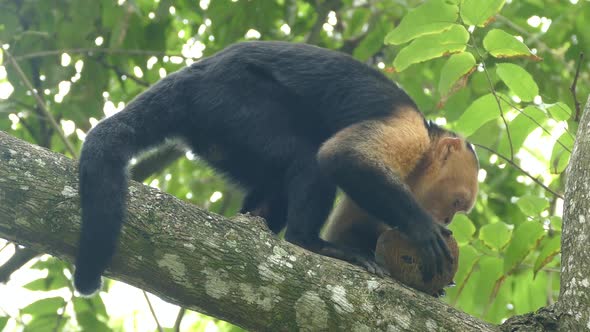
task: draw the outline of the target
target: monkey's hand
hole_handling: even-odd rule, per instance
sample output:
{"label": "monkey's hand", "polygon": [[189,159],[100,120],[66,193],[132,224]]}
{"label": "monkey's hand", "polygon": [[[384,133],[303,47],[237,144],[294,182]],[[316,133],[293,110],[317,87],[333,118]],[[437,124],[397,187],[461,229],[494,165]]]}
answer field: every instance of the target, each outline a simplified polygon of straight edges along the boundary
{"label": "monkey's hand", "polygon": [[427,283],[431,281],[435,274],[442,274],[444,268],[450,269],[452,266],[453,258],[444,238],[452,233],[445,227],[429,219],[427,222],[411,223],[406,233],[410,241],[418,248],[421,259],[421,269],[423,281]]}
{"label": "monkey's hand", "polygon": [[363,267],[369,272],[377,275],[381,277],[388,276],[390,275],[389,271],[376,262],[374,258],[374,253],[366,252],[352,248],[340,246],[327,242],[326,241],[319,253],[323,255],[339,259]]}

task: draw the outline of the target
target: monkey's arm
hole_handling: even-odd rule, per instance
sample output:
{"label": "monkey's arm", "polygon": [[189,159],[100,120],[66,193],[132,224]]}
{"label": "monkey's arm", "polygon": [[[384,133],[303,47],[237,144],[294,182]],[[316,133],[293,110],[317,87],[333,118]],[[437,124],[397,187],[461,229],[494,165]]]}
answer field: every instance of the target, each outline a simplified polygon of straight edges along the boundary
{"label": "monkey's arm", "polygon": [[390,226],[399,228],[403,232],[420,248],[424,264],[423,276],[425,280],[430,280],[436,271],[441,273],[445,257],[451,259],[449,250],[442,237],[440,228],[426,211],[421,208],[403,181],[430,148],[430,139],[421,114],[409,107],[398,109],[392,117],[386,119],[366,121],[342,130],[324,144],[317,155],[320,165],[335,181],[360,207]]}

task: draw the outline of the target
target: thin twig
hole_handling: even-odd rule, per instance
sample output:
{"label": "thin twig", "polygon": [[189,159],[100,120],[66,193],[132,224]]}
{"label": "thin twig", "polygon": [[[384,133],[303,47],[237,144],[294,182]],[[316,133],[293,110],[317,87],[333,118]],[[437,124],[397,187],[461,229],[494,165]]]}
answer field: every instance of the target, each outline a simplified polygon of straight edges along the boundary
{"label": "thin twig", "polygon": [[575,115],[574,119],[577,123],[578,122],[581,114],[581,105],[577,98],[576,93],[577,82],[578,80],[580,69],[584,58],[584,54],[582,51],[579,56],[578,62],[573,82],[570,88],[570,90],[572,94],[575,106]]}
{"label": "thin twig", "polygon": [[514,157],[514,149],[511,136],[510,130],[502,108],[500,98],[497,94],[490,76],[484,59],[476,45],[471,45],[477,54],[480,59],[483,69],[486,78],[490,87],[490,89],[497,103],[499,109],[500,115],[505,127],[507,135],[508,142],[510,149],[510,156],[512,161]]}
{"label": "thin twig", "polygon": [[186,309],[183,307],[182,306],[179,310],[178,315],[177,315],[173,329],[176,332],[180,332],[180,326],[183,318],[186,313]]}
{"label": "thin twig", "polygon": [[504,160],[512,166],[528,177],[540,186],[555,196],[559,198],[563,199],[563,195],[560,194],[554,191],[545,185],[539,180],[523,169],[511,159],[497,152],[490,148],[483,145],[476,143],[472,143],[476,146],[488,151],[489,152],[495,154],[500,158]]}
{"label": "thin twig", "polygon": [[512,107],[523,115],[528,118],[532,121],[547,134],[552,138],[564,149],[570,153],[571,153],[571,150],[562,143],[558,139],[553,137],[552,134],[532,117],[524,112],[524,111],[520,110],[520,108],[515,105],[508,99],[501,96],[500,97],[501,99]]}
{"label": "thin twig", "polygon": [[159,332],[163,332],[164,331],[161,325],[160,324],[154,309],[148,296],[146,291],[142,291],[147,303],[151,313],[154,319],[157,326],[157,328]]}
{"label": "thin twig", "polygon": [[548,46],[538,38],[543,34],[537,33],[532,33],[523,28],[515,23],[511,20],[501,15],[497,15],[495,16],[498,21],[503,23],[520,34],[528,38],[526,43],[536,44],[537,48],[540,52],[547,52],[559,59],[563,59],[563,56]]}
{"label": "thin twig", "polygon": [[61,331],[60,330],[60,326],[65,315],[67,308],[67,307],[70,302],[71,301],[66,301],[61,309],[63,310],[59,313],[57,318],[56,323],[52,331],[55,332]]}
{"label": "thin twig", "polygon": [[145,87],[149,87],[150,83],[139,78],[134,75],[129,73],[118,67],[110,64],[105,61],[105,60],[101,58],[102,59],[96,59],[97,62],[106,68],[115,71],[118,77],[125,76],[138,84],[143,86]]}
{"label": "thin twig", "polygon": [[17,61],[33,58],[60,55],[64,53],[71,54],[82,54],[101,53],[125,55],[134,55],[157,56],[159,57],[164,56],[168,56],[170,57],[175,56],[180,57],[186,59],[195,59],[192,57],[187,57],[181,54],[171,54],[164,52],[160,51],[156,51],[133,49],[123,49],[101,48],[79,48],[73,49],[52,50],[36,52],[16,56],[13,58]]}
{"label": "thin twig", "polygon": [[56,131],[61,139],[64,143],[66,148],[73,158],[77,158],[77,153],[73,146],[67,138],[64,133],[61,127],[49,111],[46,106],[43,100],[38,93],[34,88],[29,80],[18,63],[12,55],[6,50],[4,50],[4,54],[5,54],[8,60],[14,67],[18,74],[20,78],[22,83],[26,86],[33,95],[39,107],[43,114],[49,121]]}

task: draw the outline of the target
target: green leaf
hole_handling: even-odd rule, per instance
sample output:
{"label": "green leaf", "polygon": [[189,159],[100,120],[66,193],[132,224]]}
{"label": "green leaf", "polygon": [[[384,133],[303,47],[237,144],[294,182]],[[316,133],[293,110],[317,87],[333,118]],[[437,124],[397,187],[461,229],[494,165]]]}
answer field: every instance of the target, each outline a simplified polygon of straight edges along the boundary
{"label": "green leaf", "polygon": [[546,114],[542,110],[535,106],[528,106],[520,112],[514,119],[509,122],[510,138],[510,142],[508,141],[508,137],[505,133],[501,139],[498,152],[504,155],[510,155],[510,148],[509,144],[511,141],[513,149],[515,152],[519,150],[530,133],[544,124],[547,118]]}
{"label": "green leaf", "polygon": [[483,27],[488,24],[497,13],[501,10],[506,0],[464,0],[461,6],[460,14],[463,21],[466,25],[473,25]]}
{"label": "green leaf", "polygon": [[76,319],[83,331],[94,331],[92,332],[112,331],[112,329],[105,323],[100,320],[94,315],[88,312],[83,312],[85,313],[76,314]]}
{"label": "green leaf", "polygon": [[46,277],[35,280],[23,286],[25,288],[34,291],[46,291],[59,289],[68,286],[69,282],[67,278],[61,273],[59,274],[50,274]]}
{"label": "green leaf", "polygon": [[539,93],[539,89],[532,76],[523,68],[517,65],[509,63],[500,63],[496,65],[496,72],[502,80],[510,89],[513,92],[522,100],[528,102],[532,101]]}
{"label": "green leaf", "polygon": [[497,58],[502,58],[525,57],[537,61],[542,59],[535,55],[534,55],[527,46],[512,35],[500,29],[492,29],[487,34],[483,41],[484,48],[493,56]]}
{"label": "green leaf", "polygon": [[25,325],[24,332],[45,332],[62,331],[64,326],[67,322],[69,318],[64,316],[60,318],[57,314],[49,315],[34,316],[32,320]]}
{"label": "green leaf", "polygon": [[511,241],[506,251],[504,262],[504,273],[509,273],[519,264],[523,261],[526,257],[538,244],[545,234],[545,232],[541,224],[535,221],[529,221],[523,223],[516,228]]}
{"label": "green leaf", "polygon": [[449,225],[449,229],[453,232],[453,236],[459,244],[463,244],[467,243],[472,240],[474,234],[476,229],[471,220],[466,216],[462,214],[457,214],[453,219],[452,223]]}
{"label": "green leaf", "polygon": [[547,301],[547,289],[550,284],[547,279],[547,273],[541,273],[536,276],[533,275],[532,269],[528,269],[512,277],[514,282],[512,300],[514,307],[512,314],[519,315],[525,314],[537,310],[541,307],[546,305]]}
{"label": "green leaf", "polygon": [[470,245],[460,246],[458,270],[454,278],[455,283],[460,287],[464,283],[466,282],[470,275],[474,267],[481,255],[473,246]]}
{"label": "green leaf", "polygon": [[[500,113],[497,101],[494,95],[490,93],[475,100],[467,109],[456,122],[455,130],[466,136],[470,136],[486,123],[494,119],[500,119]],[[504,112],[505,112],[512,107],[500,98],[500,103]],[[503,95],[498,94],[498,98]]]}
{"label": "green leaf", "polygon": [[559,216],[552,216],[549,218],[552,229],[556,231],[561,232],[562,230],[562,218]]}
{"label": "green leaf", "polygon": [[411,65],[450,54],[464,51],[469,38],[469,34],[463,26],[454,23],[451,28],[441,33],[422,36],[414,40],[407,46],[400,50],[393,63],[396,71],[402,71]]}
{"label": "green leaf", "polygon": [[543,242],[541,251],[535,262],[534,267],[534,271],[535,275],[545,266],[550,263],[555,256],[560,252],[561,246],[561,237],[559,233],[557,235],[544,241]]}
{"label": "green leaf", "polygon": [[107,318],[107,314],[105,306],[100,295],[99,295],[88,298],[77,297],[73,299],[74,309],[77,314],[85,312],[92,312],[95,316],[98,315]]}
{"label": "green leaf", "polygon": [[62,308],[65,304],[65,300],[61,297],[53,297],[51,298],[47,298],[39,300],[30,304],[21,310],[21,313],[26,314],[30,314],[34,316],[37,316],[51,314],[57,314],[58,309]]}
{"label": "green leaf", "polygon": [[392,23],[384,17],[383,17],[377,26],[374,27],[353,51],[353,56],[358,59],[365,61],[368,59],[381,49],[383,45],[383,39],[387,32],[391,29]]}
{"label": "green leaf", "polygon": [[351,18],[348,22],[344,31],[343,36],[346,39],[351,39],[351,37],[356,36],[361,33],[364,25],[368,20],[371,14],[370,9],[366,8],[358,8],[354,10]]}
{"label": "green leaf", "polygon": [[547,106],[547,110],[556,121],[561,121],[568,120],[571,116],[573,114],[571,109],[566,104],[561,102],[558,102],[554,104],[545,105]]}
{"label": "green leaf", "polygon": [[8,322],[10,318],[11,317],[1,316],[0,317],[0,331],[2,331],[4,327],[5,327]]}
{"label": "green leaf", "polygon": [[553,147],[551,158],[551,172],[558,174],[562,173],[568,165],[571,154],[573,148],[574,140],[569,132],[564,132],[556,141]]}
{"label": "green leaf", "polygon": [[489,303],[493,294],[495,287],[503,276],[502,263],[502,259],[498,257],[484,256],[479,260],[478,265],[481,272],[477,280],[478,298],[476,299],[476,303],[485,304]]}
{"label": "green leaf", "polygon": [[444,96],[448,95],[458,89],[457,88],[465,85],[468,76],[472,73],[475,68],[476,61],[472,54],[467,52],[452,55],[446,62],[441,71],[439,86],[440,94]]}
{"label": "green leaf", "polygon": [[531,195],[526,195],[519,198],[516,203],[517,205],[524,214],[528,216],[535,216],[539,214],[547,208],[549,207],[549,202],[545,198]]}
{"label": "green leaf", "polygon": [[479,239],[483,241],[486,245],[497,250],[502,249],[510,240],[512,234],[513,226],[502,222],[496,222],[496,223],[484,225],[480,230],[479,235]]}
{"label": "green leaf", "polygon": [[458,9],[457,5],[449,4],[442,0],[430,0],[408,12],[402,19],[399,25],[385,37],[385,43],[398,45],[404,43],[421,36],[435,33],[439,33],[449,29],[454,25],[458,17]]}

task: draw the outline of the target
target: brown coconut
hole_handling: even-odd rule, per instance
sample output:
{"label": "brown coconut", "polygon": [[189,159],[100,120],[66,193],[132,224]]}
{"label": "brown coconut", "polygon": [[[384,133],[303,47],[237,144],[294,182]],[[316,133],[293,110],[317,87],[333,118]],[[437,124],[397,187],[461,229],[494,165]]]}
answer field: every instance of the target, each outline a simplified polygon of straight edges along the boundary
{"label": "brown coconut", "polygon": [[452,235],[446,235],[446,242],[450,250],[453,257],[453,262],[445,261],[449,264],[453,264],[450,269],[443,267],[443,274],[436,274],[430,282],[424,283],[420,270],[421,261],[417,249],[410,243],[405,235],[396,229],[391,229],[381,234],[378,240],[375,253],[375,257],[376,261],[381,263],[389,272],[393,278],[411,287],[434,296],[441,290],[452,282],[458,267],[459,252],[457,243]]}

